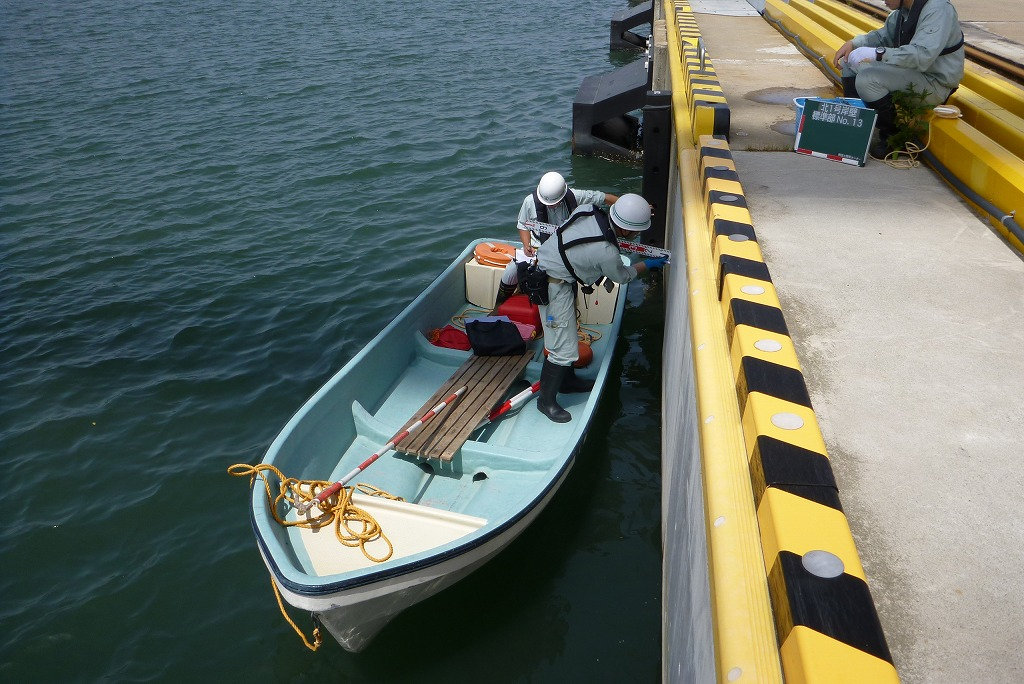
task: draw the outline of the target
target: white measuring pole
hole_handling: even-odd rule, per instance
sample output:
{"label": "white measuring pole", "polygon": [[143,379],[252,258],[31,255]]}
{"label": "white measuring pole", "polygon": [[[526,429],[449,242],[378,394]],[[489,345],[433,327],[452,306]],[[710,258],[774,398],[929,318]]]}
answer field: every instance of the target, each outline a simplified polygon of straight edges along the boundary
{"label": "white measuring pole", "polygon": [[[621,250],[636,254],[644,257],[665,258],[671,261],[671,253],[669,250],[639,243],[620,238],[617,241],[618,246]],[[534,220],[529,220],[522,223],[529,230],[548,235],[554,234],[558,226],[554,224],[546,223]]]}
{"label": "white measuring pole", "polygon": [[374,462],[382,455],[390,451],[402,440],[463,394],[468,387],[464,385],[455,392],[451,394],[429,411],[424,414],[414,423],[391,439],[388,443],[341,479],[322,491],[311,500],[301,502],[295,507],[300,514],[305,514],[307,510],[315,504],[319,504],[340,490],[344,485]]}

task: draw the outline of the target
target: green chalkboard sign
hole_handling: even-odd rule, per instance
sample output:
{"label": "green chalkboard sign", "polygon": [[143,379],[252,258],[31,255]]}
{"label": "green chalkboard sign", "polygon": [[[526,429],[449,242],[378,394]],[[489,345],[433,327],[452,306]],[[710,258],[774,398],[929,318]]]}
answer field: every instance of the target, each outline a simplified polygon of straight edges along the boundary
{"label": "green chalkboard sign", "polygon": [[877,113],[872,109],[856,105],[842,99],[830,100],[806,98],[802,111],[798,111],[794,149],[798,153],[821,157],[836,161],[863,166],[868,156],[868,149]]}

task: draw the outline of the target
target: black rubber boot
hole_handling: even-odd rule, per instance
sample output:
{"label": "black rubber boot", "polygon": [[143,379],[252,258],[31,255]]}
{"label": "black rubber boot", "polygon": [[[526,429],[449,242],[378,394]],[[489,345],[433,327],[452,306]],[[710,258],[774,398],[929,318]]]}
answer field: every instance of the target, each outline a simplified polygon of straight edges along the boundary
{"label": "black rubber boot", "polygon": [[875,126],[879,139],[869,147],[869,152],[874,158],[882,159],[893,150],[889,147],[888,140],[896,131],[896,110],[891,94],[887,94],[882,98],[872,102],[866,102],[865,104],[876,111],[876,121]]}
{"label": "black rubber boot", "polygon": [[856,88],[856,76],[848,76],[846,77],[842,77],[843,97],[850,98],[859,98]]}
{"label": "black rubber boot", "polygon": [[541,372],[539,396],[537,404],[538,409],[551,420],[557,423],[565,423],[571,421],[571,415],[557,403],[556,396],[570,367],[559,366],[545,359]]}
{"label": "black rubber boot", "polygon": [[514,284],[510,285],[500,281],[493,310],[495,313],[499,306],[503,303],[517,291],[518,285]]}
{"label": "black rubber boot", "polygon": [[560,391],[563,393],[582,393],[589,392],[593,389],[594,381],[580,378],[576,376],[574,367],[570,366],[562,383]]}

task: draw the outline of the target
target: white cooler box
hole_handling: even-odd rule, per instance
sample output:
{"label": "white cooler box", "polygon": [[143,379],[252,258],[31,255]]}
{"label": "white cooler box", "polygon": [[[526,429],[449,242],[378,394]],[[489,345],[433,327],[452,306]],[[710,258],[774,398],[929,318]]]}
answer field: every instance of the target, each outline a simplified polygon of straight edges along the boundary
{"label": "white cooler box", "polygon": [[482,308],[493,309],[499,284],[505,268],[483,265],[479,264],[472,256],[465,266],[466,290],[466,300],[471,303]]}
{"label": "white cooler box", "polygon": [[618,294],[619,284],[613,283],[613,288],[611,292],[607,292],[603,285],[597,286],[592,294],[586,296],[580,289],[577,293],[576,309],[580,312],[579,321],[582,325],[591,324],[607,324],[612,322]]}
{"label": "white cooler box", "polygon": [[[466,289],[466,299],[473,305],[488,309],[493,309],[504,268],[479,264],[473,257],[465,265]],[[614,314],[619,285],[614,284],[612,292],[607,292],[603,286],[598,286],[592,294],[586,295],[580,290],[577,295],[577,308],[580,313],[579,322],[583,324],[610,324]]]}

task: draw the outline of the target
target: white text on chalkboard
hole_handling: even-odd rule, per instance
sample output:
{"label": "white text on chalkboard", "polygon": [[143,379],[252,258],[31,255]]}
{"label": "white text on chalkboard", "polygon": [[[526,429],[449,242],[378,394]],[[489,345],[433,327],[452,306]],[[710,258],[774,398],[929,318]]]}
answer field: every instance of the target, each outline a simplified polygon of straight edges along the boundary
{"label": "white text on chalkboard", "polygon": [[840,103],[823,103],[820,107],[811,113],[812,120],[860,128],[865,125],[864,120],[858,116],[859,111],[857,107]]}

